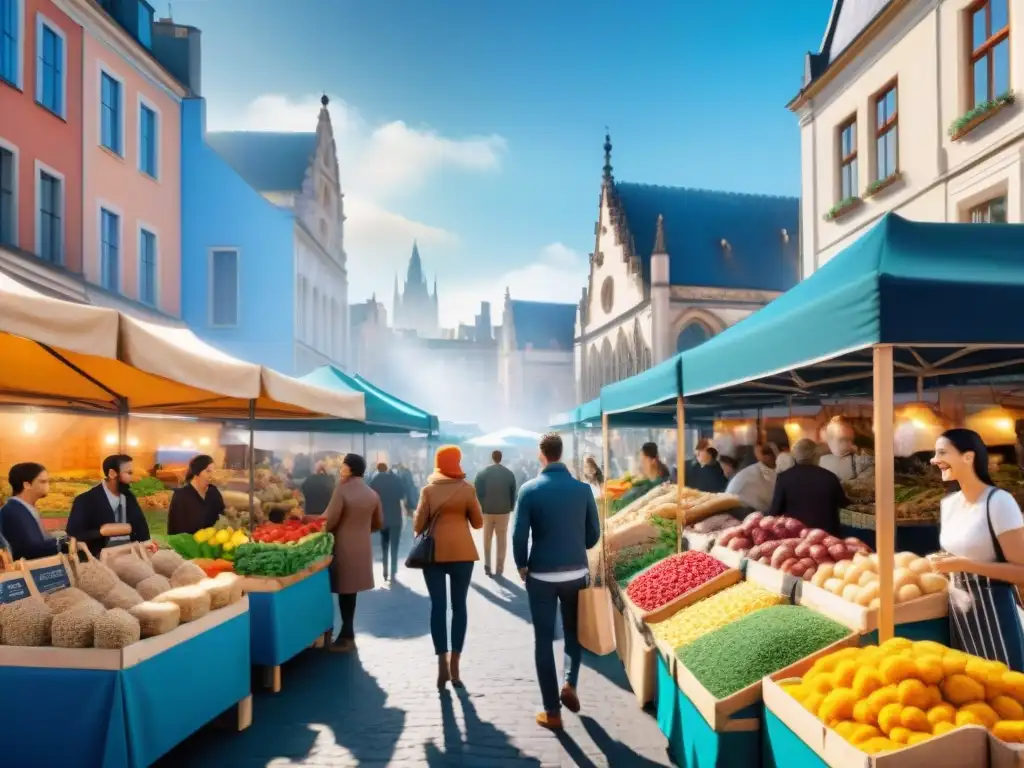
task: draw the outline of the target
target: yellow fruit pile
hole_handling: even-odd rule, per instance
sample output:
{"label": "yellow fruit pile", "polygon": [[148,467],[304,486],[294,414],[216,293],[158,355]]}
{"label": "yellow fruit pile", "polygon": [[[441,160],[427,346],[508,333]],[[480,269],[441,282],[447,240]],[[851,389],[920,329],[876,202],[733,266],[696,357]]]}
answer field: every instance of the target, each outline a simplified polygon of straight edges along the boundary
{"label": "yellow fruit pile", "polygon": [[219,545],[225,551],[230,551],[250,541],[244,530],[240,529],[236,530],[229,527],[218,530],[212,527],[209,527],[196,532],[193,537],[197,543],[208,543],[211,545]]}
{"label": "yellow fruit pile", "polygon": [[750,582],[741,582],[703,599],[692,605],[681,610],[666,620],[650,624],[651,631],[656,638],[677,650],[702,636],[757,610],[787,603],[787,599]]}
{"label": "yellow fruit pile", "polygon": [[1003,742],[1024,743],[1024,674],[1007,670],[1006,665],[981,659],[930,641],[912,642],[904,638],[894,638],[878,646],[845,649],[817,660],[800,682],[781,685],[786,691],[842,737],[870,755],[914,745],[962,726],[979,725],[989,730]]}

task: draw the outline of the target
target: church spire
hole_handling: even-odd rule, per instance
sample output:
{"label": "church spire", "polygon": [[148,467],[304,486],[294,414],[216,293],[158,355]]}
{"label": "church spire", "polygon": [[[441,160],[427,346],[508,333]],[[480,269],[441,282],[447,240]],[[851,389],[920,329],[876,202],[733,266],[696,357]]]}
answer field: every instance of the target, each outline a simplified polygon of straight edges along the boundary
{"label": "church spire", "polygon": [[418,243],[414,240],[413,246],[407,273],[407,286],[411,286],[421,284],[426,286],[426,280],[423,274],[422,263],[418,248]]}
{"label": "church spire", "polygon": [[612,145],[607,125],[604,146],[604,155],[603,180],[606,185],[614,182],[613,171],[611,163],[611,157]]}
{"label": "church spire", "polygon": [[656,236],[654,245],[652,255],[667,255],[665,239],[663,215],[659,214],[656,223]]}

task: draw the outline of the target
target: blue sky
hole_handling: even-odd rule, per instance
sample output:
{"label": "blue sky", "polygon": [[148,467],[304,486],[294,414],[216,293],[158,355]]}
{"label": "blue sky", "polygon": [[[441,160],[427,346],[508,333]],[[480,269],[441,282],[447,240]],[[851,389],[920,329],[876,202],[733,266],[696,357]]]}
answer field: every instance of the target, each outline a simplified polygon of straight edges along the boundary
{"label": "blue sky", "polygon": [[[498,301],[508,283],[514,297],[575,302],[586,279],[586,254],[592,249],[601,171],[604,126],[611,130],[616,178],[629,181],[775,194],[799,194],[799,148],[796,118],[783,106],[798,90],[805,51],[818,48],[832,0],[715,0],[617,0],[175,0],[174,19],[203,30],[203,86],[210,128],[314,130],[320,92],[329,93],[349,211],[347,247],[353,304],[375,291],[389,306],[395,269],[404,270],[413,237],[418,237],[428,274],[437,273],[443,321],[468,320],[480,299]],[[155,0],[157,15],[167,12],[165,0]]]}

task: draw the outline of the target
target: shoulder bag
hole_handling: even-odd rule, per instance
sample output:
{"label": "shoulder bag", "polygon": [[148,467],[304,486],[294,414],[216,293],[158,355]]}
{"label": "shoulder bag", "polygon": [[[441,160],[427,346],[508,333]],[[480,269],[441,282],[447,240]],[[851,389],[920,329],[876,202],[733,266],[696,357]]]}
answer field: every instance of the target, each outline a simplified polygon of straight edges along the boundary
{"label": "shoulder bag", "polygon": [[435,542],[433,536],[433,528],[440,513],[431,510],[428,515],[428,523],[424,531],[414,538],[410,551],[405,562],[405,567],[413,569],[422,569],[434,563],[435,553]]}

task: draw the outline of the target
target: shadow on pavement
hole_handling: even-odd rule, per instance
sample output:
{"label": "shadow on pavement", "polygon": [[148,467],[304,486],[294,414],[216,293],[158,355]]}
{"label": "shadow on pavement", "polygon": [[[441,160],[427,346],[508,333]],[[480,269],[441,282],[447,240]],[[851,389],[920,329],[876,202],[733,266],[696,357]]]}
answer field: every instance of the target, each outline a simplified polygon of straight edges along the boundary
{"label": "shadow on pavement", "polygon": [[[156,764],[160,768],[177,768],[181,766],[246,765],[309,765],[311,756],[317,756],[312,762],[327,764],[388,764],[405,726],[406,714],[404,710],[387,706],[387,694],[364,668],[357,654],[331,654],[322,650],[308,650],[287,665],[283,683],[283,692],[277,694],[255,693],[253,727],[225,739],[224,732],[208,727],[172,751]],[[352,757],[340,758],[337,744],[348,751]]]}
{"label": "shadow on pavement", "polygon": [[646,768],[650,766],[659,766],[663,764],[648,759],[638,754],[628,746],[612,738],[602,726],[591,717],[583,715],[580,719],[588,735],[606,758],[610,766],[629,766],[633,768]]}
{"label": "shadow on pavement", "polygon": [[524,589],[510,590],[506,587],[500,592],[495,592],[473,581],[470,586],[475,592],[496,606],[501,608],[527,623],[532,625],[532,620],[529,606]]}
{"label": "shadow on pavement", "polygon": [[410,589],[402,582],[412,579],[422,579],[422,575],[415,571],[399,571],[398,580],[394,581],[390,589],[379,588],[359,594],[355,618],[356,634],[365,633],[378,638],[403,639],[417,638],[429,634],[430,601],[428,597]]}
{"label": "shadow on pavement", "polygon": [[628,681],[622,664],[615,652],[603,656],[599,656],[588,651],[584,650],[583,657],[583,665],[597,673],[624,691],[632,692],[632,688]]}
{"label": "shadow on pavement", "polygon": [[479,766],[496,764],[509,765],[514,761],[516,765],[525,768],[542,766],[537,759],[522,754],[520,750],[511,744],[507,735],[495,726],[480,719],[470,694],[464,689],[456,689],[457,697],[462,709],[465,733],[460,730],[455,711],[454,698],[448,690],[439,696],[443,725],[443,750],[434,742],[425,743],[424,750],[428,766]]}

